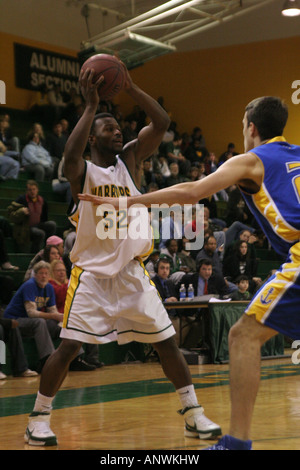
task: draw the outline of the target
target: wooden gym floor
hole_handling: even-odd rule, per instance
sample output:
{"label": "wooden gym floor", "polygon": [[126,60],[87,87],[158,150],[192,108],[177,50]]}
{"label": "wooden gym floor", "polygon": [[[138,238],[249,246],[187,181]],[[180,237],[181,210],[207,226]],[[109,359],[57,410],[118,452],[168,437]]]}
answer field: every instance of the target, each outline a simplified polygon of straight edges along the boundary
{"label": "wooden gym floor", "polygon": [[[106,366],[91,372],[70,372],[55,399],[52,415],[52,428],[58,439],[58,446],[47,448],[47,450],[159,450],[199,452],[212,442],[183,437],[183,419],[176,411],[181,407],[172,386],[164,377],[159,363],[137,363]],[[252,430],[253,450],[300,450],[300,365],[294,365],[290,357],[262,361],[262,377],[259,395],[256,404]],[[23,438],[29,414],[32,410],[40,378],[9,378],[0,382],[0,450],[42,450],[25,444]],[[224,434],[228,432],[230,410],[228,365],[218,365],[207,364],[190,366],[199,401],[204,407],[208,417],[221,425]]]}

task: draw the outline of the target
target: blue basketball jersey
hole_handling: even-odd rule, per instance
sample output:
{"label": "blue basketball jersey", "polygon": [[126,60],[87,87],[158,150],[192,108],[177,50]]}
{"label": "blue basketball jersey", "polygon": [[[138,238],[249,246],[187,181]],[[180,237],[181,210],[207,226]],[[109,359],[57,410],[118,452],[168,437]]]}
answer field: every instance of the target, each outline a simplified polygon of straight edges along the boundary
{"label": "blue basketball jersey", "polygon": [[247,204],[275,251],[281,255],[287,257],[290,247],[299,241],[300,237],[300,146],[292,145],[287,142],[283,137],[277,137],[264,144],[255,148],[250,152],[256,155],[262,162],[264,169],[264,175],[262,184],[258,192],[254,194],[248,193],[246,188],[240,188]]}

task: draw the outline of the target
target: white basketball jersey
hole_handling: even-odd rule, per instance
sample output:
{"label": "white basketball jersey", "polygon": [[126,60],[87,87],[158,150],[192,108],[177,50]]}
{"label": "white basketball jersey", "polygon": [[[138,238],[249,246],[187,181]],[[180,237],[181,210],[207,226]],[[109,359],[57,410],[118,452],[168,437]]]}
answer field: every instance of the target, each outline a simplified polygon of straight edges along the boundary
{"label": "white basketball jersey", "polygon": [[131,208],[127,211],[124,205],[125,198],[122,202],[122,196],[133,196],[141,193],[137,189],[125,164],[118,156],[116,165],[105,168],[98,166],[86,160],[86,172],[83,185],[82,192],[105,197],[120,197],[120,210],[114,210],[112,206],[94,206],[91,202],[81,201],[75,206],[69,216],[70,221],[76,226],[76,239],[70,255],[71,262],[83,269],[90,272],[99,278],[112,278],[135,257],[145,259],[151,253],[153,246],[152,233],[147,208]]}

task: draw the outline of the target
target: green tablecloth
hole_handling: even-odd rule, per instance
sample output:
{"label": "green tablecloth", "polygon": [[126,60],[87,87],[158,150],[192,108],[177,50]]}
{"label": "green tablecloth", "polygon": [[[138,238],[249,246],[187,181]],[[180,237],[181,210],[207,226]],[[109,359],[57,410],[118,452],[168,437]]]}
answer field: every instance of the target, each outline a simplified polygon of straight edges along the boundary
{"label": "green tablecloth", "polygon": [[[221,363],[229,360],[228,343],[228,334],[231,327],[243,314],[247,304],[244,302],[228,302],[220,303],[209,303],[208,316],[209,314],[209,335],[211,358],[212,363]],[[283,335],[279,334],[265,343],[261,351],[262,357],[267,356],[275,356],[284,354],[284,339]]]}

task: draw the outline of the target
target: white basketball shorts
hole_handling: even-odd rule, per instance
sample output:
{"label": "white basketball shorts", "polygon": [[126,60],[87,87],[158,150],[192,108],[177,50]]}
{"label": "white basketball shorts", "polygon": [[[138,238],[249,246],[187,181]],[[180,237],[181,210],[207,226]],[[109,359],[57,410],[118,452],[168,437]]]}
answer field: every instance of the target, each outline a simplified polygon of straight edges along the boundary
{"label": "white basketball shorts", "polygon": [[144,266],[137,260],[132,260],[118,275],[113,278],[102,279],[98,278],[76,266],[72,269],[65,306],[63,325],[61,332],[61,337],[76,340],[87,343],[101,344],[113,341],[123,344],[134,341],[145,343],[156,343],[175,335],[175,331],[159,295]]}

